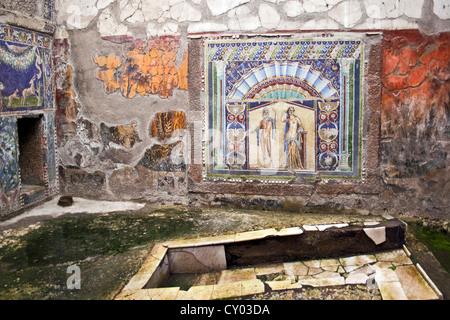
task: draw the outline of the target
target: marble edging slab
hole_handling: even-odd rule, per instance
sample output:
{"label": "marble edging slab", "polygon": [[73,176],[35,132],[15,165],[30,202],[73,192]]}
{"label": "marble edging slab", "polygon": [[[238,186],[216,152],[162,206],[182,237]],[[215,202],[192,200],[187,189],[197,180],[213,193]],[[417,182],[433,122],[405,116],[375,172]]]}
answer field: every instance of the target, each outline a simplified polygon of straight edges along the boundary
{"label": "marble edging slab", "polygon": [[[212,236],[198,239],[187,239],[167,241],[155,245],[139,270],[115,298],[119,300],[126,299],[196,299],[207,296],[211,299],[229,298],[242,295],[242,291],[247,295],[260,293],[264,292],[264,283],[258,279],[234,282],[227,284],[219,284],[193,287],[187,291],[180,290],[180,287],[148,288],[144,288],[158,268],[163,268],[164,264],[167,264],[166,268],[169,270],[167,254],[170,249],[194,248],[197,247],[214,246],[246,241],[257,240],[273,237],[278,237],[300,235],[305,231],[324,231],[330,228],[342,228],[350,225],[346,223],[334,223],[336,224],[313,225],[307,225],[300,227],[294,227],[284,228],[277,230],[275,228],[243,232],[232,234],[216,236]],[[370,227],[379,228],[380,224],[379,222],[364,223],[365,228]],[[407,249],[403,245],[405,253],[409,256],[410,255]],[[431,283],[432,288],[436,289],[435,285]],[[419,269],[423,276],[424,271]],[[428,283],[429,278],[424,276]]]}

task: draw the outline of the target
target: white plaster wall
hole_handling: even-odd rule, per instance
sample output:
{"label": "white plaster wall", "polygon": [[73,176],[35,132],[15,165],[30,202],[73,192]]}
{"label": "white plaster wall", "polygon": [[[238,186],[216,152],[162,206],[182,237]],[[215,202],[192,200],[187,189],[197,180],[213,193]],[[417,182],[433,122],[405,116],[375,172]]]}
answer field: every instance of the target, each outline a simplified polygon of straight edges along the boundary
{"label": "white plaster wall", "polygon": [[138,33],[142,37],[143,30],[149,36],[201,33],[210,32],[250,32],[261,33],[273,31],[308,30],[371,30],[420,29],[428,33],[450,31],[450,2],[446,0],[226,0],[69,0],[57,0],[55,5],[56,9],[56,23],[61,28],[73,29],[96,28],[101,36],[127,35],[132,36]]}

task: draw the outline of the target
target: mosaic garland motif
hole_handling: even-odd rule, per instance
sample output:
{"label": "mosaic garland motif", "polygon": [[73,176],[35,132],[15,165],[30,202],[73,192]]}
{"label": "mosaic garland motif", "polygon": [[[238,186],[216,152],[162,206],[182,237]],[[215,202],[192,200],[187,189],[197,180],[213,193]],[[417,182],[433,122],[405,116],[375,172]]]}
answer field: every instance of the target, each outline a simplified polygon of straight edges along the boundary
{"label": "mosaic garland motif", "polygon": [[205,77],[207,116],[207,150],[205,160],[207,177],[248,176],[259,176],[275,178],[291,177],[295,175],[310,177],[320,174],[338,177],[354,177],[360,174],[359,150],[360,146],[361,87],[362,77],[361,66],[363,42],[359,39],[331,40],[318,39],[288,40],[283,41],[205,40]]}
{"label": "mosaic garland motif", "polygon": [[0,102],[2,111],[35,110],[46,109],[52,107],[51,70],[51,57],[50,52],[51,42],[51,38],[45,35],[19,28],[4,25],[0,25]]}

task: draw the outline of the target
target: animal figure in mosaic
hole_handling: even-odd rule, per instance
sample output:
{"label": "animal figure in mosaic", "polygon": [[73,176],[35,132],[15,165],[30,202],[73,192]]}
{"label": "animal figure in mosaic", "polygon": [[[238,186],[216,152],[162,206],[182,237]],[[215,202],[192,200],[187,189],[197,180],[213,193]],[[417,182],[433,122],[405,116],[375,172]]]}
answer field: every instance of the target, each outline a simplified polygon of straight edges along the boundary
{"label": "animal figure in mosaic", "polygon": [[29,83],[30,86],[22,91],[22,96],[21,105],[24,106],[25,106],[25,104],[27,96],[31,95],[35,95],[38,99],[38,106],[40,103],[40,98],[38,94],[37,93],[37,88],[36,90],[35,84],[36,76],[33,76]]}
{"label": "animal figure in mosaic", "polygon": [[19,90],[17,88],[14,93],[10,95],[9,94],[8,101],[8,106],[9,108],[12,104],[14,99],[16,99],[20,100],[19,94]]}

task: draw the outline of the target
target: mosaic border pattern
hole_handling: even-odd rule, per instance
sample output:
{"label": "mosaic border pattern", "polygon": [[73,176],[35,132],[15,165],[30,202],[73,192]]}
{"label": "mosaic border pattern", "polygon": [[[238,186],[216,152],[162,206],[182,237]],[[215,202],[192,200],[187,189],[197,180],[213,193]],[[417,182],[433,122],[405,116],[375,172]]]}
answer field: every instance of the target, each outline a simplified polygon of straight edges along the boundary
{"label": "mosaic border pattern", "polygon": [[[241,177],[290,179],[293,174],[305,177],[314,177],[318,174],[338,178],[359,178],[361,169],[360,161],[362,101],[361,94],[363,73],[361,67],[363,52],[363,44],[361,39],[329,40],[320,39],[259,40],[205,40],[206,133],[207,131],[205,160],[206,177],[217,178]],[[269,123],[273,134],[277,132],[280,142],[283,129],[285,138],[288,126],[281,122],[281,111],[291,107],[296,114],[307,115],[306,123],[310,128],[295,139],[301,154],[302,165],[292,169],[288,163],[288,155],[286,140],[283,152],[278,142],[279,155],[285,152],[285,160],[282,155],[277,165],[270,164],[266,167],[255,155],[257,147],[261,149],[260,130],[255,125],[254,117],[265,117],[265,124]],[[288,122],[288,116],[284,114],[283,122]],[[275,110],[268,116],[269,109]],[[265,150],[258,149],[263,155]]]}

